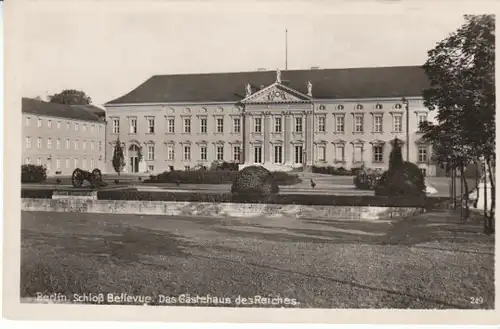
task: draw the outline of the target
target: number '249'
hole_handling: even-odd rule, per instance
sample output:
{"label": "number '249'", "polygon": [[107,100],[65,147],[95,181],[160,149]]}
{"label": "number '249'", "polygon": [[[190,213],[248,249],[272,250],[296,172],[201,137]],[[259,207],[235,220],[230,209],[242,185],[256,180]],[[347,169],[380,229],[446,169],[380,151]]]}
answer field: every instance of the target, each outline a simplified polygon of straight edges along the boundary
{"label": "number '249'", "polygon": [[475,305],[482,304],[484,303],[484,299],[481,297],[469,297],[470,299],[470,303],[473,304],[477,304]]}

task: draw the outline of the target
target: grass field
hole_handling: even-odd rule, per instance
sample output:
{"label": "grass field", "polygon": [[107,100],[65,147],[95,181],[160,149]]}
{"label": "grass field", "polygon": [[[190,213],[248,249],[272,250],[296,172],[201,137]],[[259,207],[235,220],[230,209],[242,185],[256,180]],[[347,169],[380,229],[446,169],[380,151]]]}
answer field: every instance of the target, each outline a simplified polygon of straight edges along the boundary
{"label": "grass field", "polygon": [[494,237],[481,235],[482,228],[479,222],[461,223],[455,215],[439,212],[397,221],[353,221],[278,219],[260,219],[173,218],[158,216],[114,215],[22,212],[21,297],[34,297],[38,293],[60,293],[68,295],[110,292],[152,296],[156,302],[159,295],[176,296],[183,294],[231,298],[234,302],[237,297],[272,296],[295,299],[298,303],[295,307],[338,308],[494,308]]}

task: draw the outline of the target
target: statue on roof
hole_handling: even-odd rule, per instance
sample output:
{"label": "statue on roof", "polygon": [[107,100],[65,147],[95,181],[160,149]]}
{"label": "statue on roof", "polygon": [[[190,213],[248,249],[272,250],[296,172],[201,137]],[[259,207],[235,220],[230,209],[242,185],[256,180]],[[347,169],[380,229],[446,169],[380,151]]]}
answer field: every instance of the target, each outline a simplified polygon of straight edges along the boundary
{"label": "statue on roof", "polygon": [[276,81],[277,83],[281,83],[281,72],[278,68],[276,71]]}
{"label": "statue on roof", "polygon": [[251,84],[249,83],[247,83],[246,88],[246,97],[250,96],[252,93]]}
{"label": "statue on roof", "polygon": [[308,96],[312,96],[312,83],[309,81],[308,80],[307,87],[308,93],[307,91]]}

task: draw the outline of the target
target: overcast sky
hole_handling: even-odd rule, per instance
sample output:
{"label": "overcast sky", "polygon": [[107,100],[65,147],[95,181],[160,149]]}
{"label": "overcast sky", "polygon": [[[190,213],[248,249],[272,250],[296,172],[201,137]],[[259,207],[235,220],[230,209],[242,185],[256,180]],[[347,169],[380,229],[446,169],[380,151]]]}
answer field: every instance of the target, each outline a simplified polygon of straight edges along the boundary
{"label": "overcast sky", "polygon": [[255,1],[251,7],[239,1],[192,5],[192,3],[158,3],[137,7],[137,2],[87,1],[83,6],[74,1],[52,1],[41,5],[35,2],[23,10],[19,44],[22,55],[22,94],[27,97],[44,96],[68,88],[84,90],[98,106],[128,92],[154,74],[245,71],[260,68],[283,69],[285,65],[285,29],[288,29],[288,69],[304,69],[314,66],[333,68],[375,66],[420,65],[425,62],[428,50],[463,23],[463,12],[459,6],[451,7],[446,11],[414,6],[400,6],[398,1],[370,2],[352,1],[347,5],[325,5],[320,2],[294,2],[274,3]]}

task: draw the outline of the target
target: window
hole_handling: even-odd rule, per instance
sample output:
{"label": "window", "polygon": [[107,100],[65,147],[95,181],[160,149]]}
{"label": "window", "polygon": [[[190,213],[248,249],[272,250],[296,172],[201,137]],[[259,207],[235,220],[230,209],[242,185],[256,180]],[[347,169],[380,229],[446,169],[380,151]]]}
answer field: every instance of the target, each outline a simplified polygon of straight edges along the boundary
{"label": "window", "polygon": [[344,133],[345,131],[345,119],[344,115],[337,115],[336,118],[336,132],[339,133]]}
{"label": "window", "polygon": [[303,146],[301,145],[296,145],[294,148],[294,159],[295,164],[302,164],[303,162]]}
{"label": "window", "polygon": [[51,149],[52,145],[52,138],[48,138],[47,141],[47,149]]}
{"label": "window", "polygon": [[50,171],[51,169],[51,163],[49,160],[46,165],[47,171]]}
{"label": "window", "polygon": [[216,151],[216,159],[219,161],[223,161],[224,159],[224,147],[222,146],[217,146]]}
{"label": "window", "polygon": [[206,134],[207,132],[207,119],[205,118],[201,118],[200,121],[200,131],[202,134]]}
{"label": "window", "polygon": [[82,149],[85,150],[86,150],[87,141],[86,143],[85,139],[82,143]]}
{"label": "window", "polygon": [[424,177],[426,176],[427,172],[428,171],[424,168],[420,168],[420,171]]}
{"label": "window", "polygon": [[200,149],[200,159],[205,161],[206,159],[207,161],[207,147],[205,146],[201,146]]}
{"label": "window", "polygon": [[191,166],[187,165],[185,166],[184,167],[185,172],[186,171],[190,171],[190,167]]}
{"label": "window", "polygon": [[[26,126],[30,126],[31,119],[29,118],[31,117],[26,117],[25,120],[25,124]],[[29,159],[28,157],[27,159]]]}
{"label": "window", "polygon": [[56,141],[56,149],[60,149],[61,145],[61,141],[59,137]]}
{"label": "window", "polygon": [[191,159],[191,147],[189,146],[184,146],[184,160],[186,161],[190,161]]}
{"label": "window", "polygon": [[138,133],[137,132],[137,119],[135,118],[131,118],[130,121],[130,128],[129,133],[134,134]]}
{"label": "window", "polygon": [[78,166],[78,158],[74,158],[74,168],[77,168]]}
{"label": "window", "polygon": [[175,155],[174,145],[168,145],[167,150],[167,159],[171,161],[174,160],[174,153]]}
{"label": "window", "polygon": [[175,119],[173,118],[169,118],[167,122],[168,124],[168,133],[175,133]]}
{"label": "window", "polygon": [[217,133],[223,133],[224,123],[224,122],[223,118],[217,118],[216,123],[217,129]]}
{"label": "window", "polygon": [[42,125],[42,119],[39,118],[37,121],[37,127],[41,127]]}
{"label": "window", "polygon": [[47,127],[50,128],[52,127],[52,120],[48,120],[47,123]]}
{"label": "window", "polygon": [[279,133],[283,132],[282,131],[282,118],[280,117],[276,117],[274,123],[274,132]]}
{"label": "window", "polygon": [[30,137],[26,137],[25,140],[25,147],[26,149],[30,149],[31,147],[31,139]]}
{"label": "window", "polygon": [[148,145],[147,150],[147,160],[150,161],[155,159],[155,150],[154,145]]}
{"label": "window", "polygon": [[421,130],[420,125],[422,122],[427,122],[427,114],[419,114],[418,117],[418,132],[422,132],[422,128]]}
{"label": "window", "polygon": [[322,145],[321,145],[319,146],[318,147],[318,160],[321,161],[326,161],[326,146]]}
{"label": "window", "polygon": [[383,130],[383,119],[382,115],[375,115],[374,118],[374,132],[376,132],[381,133]]}
{"label": "window", "polygon": [[66,139],[66,149],[70,149],[70,139]]}
{"label": "window", "polygon": [[254,132],[257,133],[261,133],[262,131],[262,119],[260,118],[254,118]]}
{"label": "window", "polygon": [[360,115],[356,116],[355,117],[355,129],[354,131],[358,133],[362,133],[363,132],[364,120],[363,116],[358,116]]}
{"label": "window", "polygon": [[258,146],[254,146],[254,163],[261,163],[262,161],[262,148],[259,144]]}
{"label": "window", "polygon": [[233,132],[236,133],[240,133],[241,129],[241,123],[240,118],[234,118],[233,121]]}
{"label": "window", "polygon": [[91,133],[94,133],[95,129],[95,125],[92,125],[91,128]]}
{"label": "window", "polygon": [[66,129],[69,130],[70,128],[70,122],[66,122]]}
{"label": "window", "polygon": [[94,150],[95,147],[94,146],[95,142],[93,141],[91,141],[90,144],[90,149],[93,150]]}
{"label": "window", "polygon": [[83,124],[83,132],[86,132],[87,130],[87,125],[85,124]]}
{"label": "window", "polygon": [[29,157],[25,159],[25,164],[28,165],[32,162],[31,161]]}
{"label": "window", "polygon": [[41,159],[42,158],[38,157],[36,163],[39,167],[42,163]]}
{"label": "window", "polygon": [[239,162],[241,161],[241,147],[239,146],[234,146],[233,149],[233,160]]}
{"label": "window", "polygon": [[191,131],[191,119],[189,118],[185,118],[184,121],[184,133],[190,133]]}
{"label": "window", "polygon": [[282,146],[280,145],[275,145],[274,148],[274,163],[281,164],[283,159],[282,158]]}
{"label": "window", "polygon": [[363,152],[364,154],[363,146],[361,145],[354,145],[354,163],[362,163],[363,161]]}
{"label": "window", "polygon": [[65,163],[65,167],[67,170],[70,166],[70,159],[68,158],[66,158]]}
{"label": "window", "polygon": [[39,136],[37,139],[37,148],[40,149],[42,148],[42,140]]}
{"label": "window", "polygon": [[325,124],[326,118],[324,116],[320,116],[319,118],[318,116],[318,131],[321,132],[325,132]]}
{"label": "window", "polygon": [[93,157],[90,161],[90,165],[91,169],[95,167],[95,160]]}
{"label": "window", "polygon": [[102,143],[103,142],[99,141],[99,151],[102,151]]}
{"label": "window", "polygon": [[379,146],[373,146],[373,162],[378,163],[384,162],[383,161],[383,146],[377,145]]}
{"label": "window", "polygon": [[56,129],[61,129],[61,121],[57,121],[56,127],[58,128]]}
{"label": "window", "polygon": [[77,150],[78,150],[79,147],[78,146],[79,142],[78,144],[78,140],[74,141],[74,149]]}
{"label": "window", "polygon": [[335,162],[338,162],[343,163],[345,160],[345,145],[340,144],[335,146]]}
{"label": "window", "polygon": [[302,118],[300,117],[296,117],[295,120],[295,132],[300,133],[302,132]]}
{"label": "window", "polygon": [[154,166],[152,165],[148,165],[148,172],[152,172],[150,173],[154,172]]}
{"label": "window", "polygon": [[398,103],[398,104],[395,105],[395,109],[401,109],[402,107],[402,105]]}
{"label": "window", "polygon": [[146,121],[148,121],[148,133],[152,133],[151,134],[155,132],[155,122],[154,118],[150,118]]}
{"label": "window", "polygon": [[87,169],[87,161],[85,157],[82,162],[82,165],[83,169]]}
{"label": "window", "polygon": [[427,146],[419,146],[418,153],[418,162],[422,162],[421,163],[429,161],[428,160],[428,150]]}
{"label": "window", "polygon": [[359,104],[357,104],[356,107],[357,110],[362,110],[363,109],[363,105]]}
{"label": "window", "polygon": [[341,104],[337,106],[338,111],[339,110],[343,110],[344,108],[345,107]]}
{"label": "window", "polygon": [[381,104],[378,104],[374,107],[378,110],[381,110],[383,108]]}
{"label": "window", "polygon": [[74,126],[75,131],[78,132],[79,130],[79,124],[77,123],[75,123]]}
{"label": "window", "polygon": [[112,119],[112,130],[113,134],[119,134],[120,130],[120,124],[119,119]]}
{"label": "window", "polygon": [[401,115],[397,115],[392,119],[394,120],[393,125],[394,123],[394,132],[399,133],[403,132],[402,131],[402,117]]}

